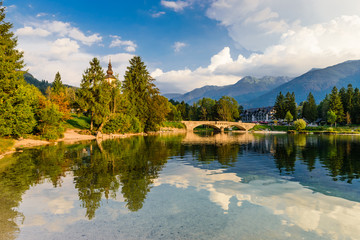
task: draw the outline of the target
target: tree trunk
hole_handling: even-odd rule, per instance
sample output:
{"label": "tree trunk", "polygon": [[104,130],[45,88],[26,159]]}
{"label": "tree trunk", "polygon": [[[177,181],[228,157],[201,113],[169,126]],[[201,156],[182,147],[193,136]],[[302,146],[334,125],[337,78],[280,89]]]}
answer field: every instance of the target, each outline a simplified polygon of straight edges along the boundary
{"label": "tree trunk", "polygon": [[91,132],[93,129],[93,114],[91,111],[91,117],[90,130]]}
{"label": "tree trunk", "polygon": [[103,127],[108,120],[109,117],[106,117],[99,127],[98,130],[100,132],[101,132]]}

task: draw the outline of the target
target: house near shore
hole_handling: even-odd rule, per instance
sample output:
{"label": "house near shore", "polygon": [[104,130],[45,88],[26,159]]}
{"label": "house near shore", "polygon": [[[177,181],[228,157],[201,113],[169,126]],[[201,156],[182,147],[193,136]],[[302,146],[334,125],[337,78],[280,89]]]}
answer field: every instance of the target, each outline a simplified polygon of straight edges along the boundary
{"label": "house near shore", "polygon": [[257,108],[255,108],[244,110],[242,114],[241,113],[242,121],[245,122],[273,122],[271,121],[275,120],[274,113],[275,115],[275,111],[273,106],[269,107]]}

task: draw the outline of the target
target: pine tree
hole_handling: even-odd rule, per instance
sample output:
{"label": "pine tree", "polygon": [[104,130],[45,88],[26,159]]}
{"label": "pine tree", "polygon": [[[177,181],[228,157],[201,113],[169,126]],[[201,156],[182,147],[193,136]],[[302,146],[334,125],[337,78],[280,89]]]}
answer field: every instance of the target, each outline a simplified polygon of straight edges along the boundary
{"label": "pine tree", "polygon": [[351,117],[353,123],[359,124],[360,122],[360,90],[357,88],[355,88],[353,98],[352,104]]}
{"label": "pine tree", "polygon": [[61,92],[65,92],[65,87],[62,82],[60,73],[58,71],[55,76],[54,83],[53,81],[51,90],[52,94],[59,94]]}
{"label": "pine tree", "polygon": [[338,90],[335,85],[330,95],[328,96],[330,97],[329,102],[329,109],[333,112],[335,113],[336,117],[337,117],[336,122],[342,122],[344,119],[344,112],[343,107],[340,96],[338,92]]}
{"label": "pine tree", "polygon": [[274,107],[275,113],[275,118],[278,119],[284,119],[285,117],[286,112],[285,103],[285,99],[282,93],[281,92],[277,95],[276,100]]}
{"label": "pine tree", "polygon": [[314,97],[311,92],[310,92],[307,98],[307,101],[304,102],[303,107],[302,115],[303,117],[304,118],[310,122],[314,122],[317,118],[318,114],[317,110],[317,106]]}
{"label": "pine tree", "polygon": [[100,131],[110,114],[111,91],[111,87],[109,83],[105,79],[105,74],[97,58],[93,58],[90,62],[90,67],[85,70],[82,81],[81,80],[80,88],[77,93],[78,97],[78,102],[80,106],[83,110],[87,110],[91,116],[91,121],[90,130],[92,131],[94,128],[94,124],[100,125],[98,130]]}
{"label": "pine tree", "polygon": [[32,132],[36,124],[33,107],[36,103],[36,99],[37,95],[34,89],[27,85],[24,80],[22,68],[24,67],[23,56],[23,52],[17,51],[17,39],[11,31],[12,25],[11,23],[5,22],[5,8],[0,6],[0,136],[10,135],[17,136]]}
{"label": "pine tree", "polygon": [[297,120],[297,106],[295,98],[295,94],[293,91],[290,95],[290,92],[287,92],[284,102],[285,102],[285,114],[289,111],[295,120],[296,118]]}
{"label": "pine tree", "polygon": [[354,96],[354,90],[351,84],[348,84],[346,92],[345,101],[343,103],[344,111],[347,116],[348,119],[350,115],[350,121],[351,123],[352,116]]}
{"label": "pine tree", "polygon": [[[170,110],[170,108],[159,109],[155,109],[152,107],[156,105],[161,106],[166,106],[162,103],[163,99],[158,97],[159,91],[156,87],[154,83],[155,79],[151,77],[144,63],[139,56],[135,56],[129,61],[130,65],[125,73],[124,80],[122,86],[123,92],[129,103],[129,114],[130,114],[138,118],[144,127],[145,131],[151,131],[156,130],[157,126],[161,123],[160,119],[165,119],[163,118]],[[165,109],[165,115],[161,111]]]}

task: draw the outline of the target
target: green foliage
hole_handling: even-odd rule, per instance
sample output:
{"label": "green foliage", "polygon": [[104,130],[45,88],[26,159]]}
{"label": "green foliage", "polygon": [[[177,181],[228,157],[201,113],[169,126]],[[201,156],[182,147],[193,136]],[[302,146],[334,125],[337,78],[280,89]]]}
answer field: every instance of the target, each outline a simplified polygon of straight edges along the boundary
{"label": "green foliage", "polygon": [[297,106],[295,98],[295,93],[293,92],[292,91],[291,95],[289,91],[286,95],[285,100],[285,108],[286,114],[289,111],[293,117],[293,119],[297,119]]}
{"label": "green foliage", "polygon": [[57,72],[55,76],[54,82],[52,83],[51,92],[54,94],[58,94],[62,92],[65,92],[65,87],[62,82],[61,80],[61,76],[59,72]]}
{"label": "green foliage", "polygon": [[155,131],[159,130],[159,125],[160,127],[161,122],[165,121],[167,115],[170,111],[170,108],[168,100],[163,96],[156,94],[155,93],[150,100],[149,111],[150,109],[149,115],[147,119],[145,127],[146,127],[146,131]]}
{"label": "green foliage", "polygon": [[170,112],[170,108],[167,99],[159,95],[159,91],[154,84],[154,79],[150,75],[146,68],[146,66],[139,56],[135,56],[129,61],[130,65],[127,69],[122,86],[123,92],[129,104],[128,114],[135,116],[140,120],[142,126],[144,126],[145,131],[153,131],[157,129],[161,122],[165,120],[166,115]]}
{"label": "green foliage", "polygon": [[93,124],[101,125],[106,119],[110,114],[111,91],[111,87],[109,83],[105,79],[105,74],[97,58],[93,58],[90,62],[90,67],[85,70],[82,81],[81,80],[80,88],[77,93],[77,100],[79,105],[82,109],[90,112],[91,116],[91,123],[90,130],[93,130]]}
{"label": "green foliage", "polygon": [[176,122],[172,121],[170,122],[168,121],[164,121],[166,122],[162,122],[162,127],[176,128],[180,129],[184,129],[185,127],[185,125],[183,123],[175,121]]}
{"label": "green foliage", "polygon": [[336,121],[338,118],[335,112],[331,110],[330,109],[327,113],[327,120],[331,125],[335,123],[336,123]]}
{"label": "green foliage", "polygon": [[65,129],[64,130],[62,119],[62,114],[59,110],[59,107],[55,104],[51,103],[47,102],[49,103],[46,103],[45,107],[41,109],[40,110],[38,114],[39,122],[37,128],[43,138],[50,140],[55,140],[59,138],[63,137],[63,133]]}
{"label": "green foliage", "polygon": [[226,121],[234,121],[234,120],[239,118],[239,106],[237,102],[234,98],[227,96],[222,96],[216,103],[216,107],[218,118],[219,120]]}
{"label": "green foliage", "polygon": [[297,117],[297,108],[294,91],[293,93],[287,92],[286,96],[285,98],[281,91],[276,98],[275,104],[274,105],[275,115],[274,115],[276,119],[285,119],[287,112],[289,111],[293,117],[293,119],[296,119]]}
{"label": "green foliage", "polygon": [[26,85],[20,85],[12,94],[7,95],[4,99],[0,100],[0,136],[12,136],[19,137],[32,132],[37,123],[36,121],[34,112],[38,101],[37,97],[39,93],[40,94],[36,88]]}
{"label": "green foliage", "polygon": [[89,130],[90,128],[90,121],[91,121],[90,117],[84,116],[85,115],[76,116],[78,115],[73,115],[72,118],[67,120],[67,128],[72,128],[86,130],[86,129]]}
{"label": "green foliage", "polygon": [[36,124],[33,111],[34,97],[36,98],[36,94],[34,94],[34,89],[29,86],[27,86],[24,80],[22,68],[24,67],[23,60],[23,53],[17,50],[17,40],[12,32],[11,33],[12,24],[5,22],[5,8],[0,8],[0,136],[7,136],[11,135],[17,137],[31,132]]}
{"label": "green foliage", "polygon": [[303,105],[302,114],[303,118],[304,118],[310,122],[314,122],[317,118],[318,114],[317,107],[314,97],[311,92],[310,92],[307,98],[307,102],[306,100]]}
{"label": "green foliage", "polygon": [[306,128],[306,122],[302,119],[297,119],[299,120],[295,120],[293,124],[296,130],[299,131],[300,131]]}
{"label": "green foliage", "polygon": [[205,98],[200,99],[197,104],[199,107],[199,120],[205,120],[203,121],[215,119],[216,114],[216,110],[215,105],[216,105],[216,101],[210,98]]}
{"label": "green foliage", "polygon": [[281,91],[277,96],[276,99],[274,106],[275,114],[275,118],[278,119],[284,119],[285,117],[286,111],[285,102],[285,98]]}
{"label": "green foliage", "polygon": [[121,113],[117,114],[113,115],[110,120],[106,123],[103,129],[104,134],[105,133],[136,133],[141,132],[144,130],[143,129],[140,122],[136,117]]}
{"label": "green foliage", "polygon": [[[340,96],[336,87],[335,85],[330,95],[329,96],[329,109],[336,114],[336,118],[335,122],[342,122],[344,119],[344,111]],[[332,122],[332,118],[331,120],[328,119],[329,122]]]}
{"label": "green foliage", "polygon": [[25,80],[28,84],[33,85],[39,89],[44,96],[46,93],[46,89],[49,87],[51,87],[51,84],[47,81],[44,80],[40,81],[35,78],[31,74],[27,73],[24,73],[24,78]]}
{"label": "green foliage", "polygon": [[175,106],[170,102],[169,101],[170,111],[167,115],[166,118],[168,121],[181,121],[182,119],[181,113],[176,106]]}
{"label": "green foliage", "polygon": [[14,144],[14,140],[12,139],[0,138],[0,154],[2,154],[8,151],[12,148]]}
{"label": "green foliage", "polygon": [[289,112],[291,111],[287,111],[286,115],[285,116],[285,120],[286,120],[288,124],[293,120],[293,115]]}

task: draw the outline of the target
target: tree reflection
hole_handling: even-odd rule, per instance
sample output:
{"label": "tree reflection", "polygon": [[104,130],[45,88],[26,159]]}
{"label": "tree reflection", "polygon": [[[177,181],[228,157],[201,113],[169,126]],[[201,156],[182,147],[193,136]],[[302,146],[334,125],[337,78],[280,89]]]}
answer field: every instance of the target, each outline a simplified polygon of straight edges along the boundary
{"label": "tree reflection", "polygon": [[288,174],[294,173],[297,160],[301,160],[302,163],[306,164],[309,172],[314,171],[317,159],[323,167],[327,169],[331,178],[335,181],[339,180],[351,183],[353,179],[358,179],[360,176],[360,147],[359,149],[360,140],[359,136],[347,136],[325,135],[316,136],[312,135],[285,135],[283,136],[274,136],[273,141],[273,154],[277,168],[279,169],[280,173],[284,172]]}
{"label": "tree reflection", "polygon": [[[16,223],[17,221],[21,221],[25,217],[16,210],[22,200],[22,196],[30,187],[48,180],[52,183],[54,187],[60,186],[62,181],[61,179],[69,168],[71,160],[67,155],[63,144],[59,144],[58,146],[42,147],[35,149],[31,149],[27,150],[22,153],[17,153],[0,160],[3,164],[7,163],[5,167],[1,168],[0,175],[0,224],[1,228],[0,233],[0,239],[15,239],[19,229]],[[74,145],[73,148],[75,148],[79,145]]]}
{"label": "tree reflection", "polygon": [[175,146],[179,146],[181,139],[178,139],[177,145],[169,139],[154,136],[144,137],[143,136],[130,138],[113,140],[107,140],[97,144],[95,143],[90,146],[88,155],[76,160],[74,164],[74,177],[75,185],[79,192],[79,197],[87,211],[86,216],[91,220],[95,215],[95,211],[100,207],[101,201],[103,195],[107,198],[116,198],[116,194],[121,186],[121,192],[125,200],[127,208],[131,211],[136,211],[142,208],[145,199],[147,194],[150,190],[153,180],[157,178],[159,173],[163,167]]}

